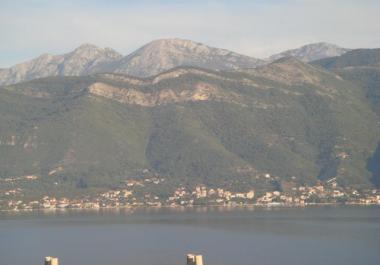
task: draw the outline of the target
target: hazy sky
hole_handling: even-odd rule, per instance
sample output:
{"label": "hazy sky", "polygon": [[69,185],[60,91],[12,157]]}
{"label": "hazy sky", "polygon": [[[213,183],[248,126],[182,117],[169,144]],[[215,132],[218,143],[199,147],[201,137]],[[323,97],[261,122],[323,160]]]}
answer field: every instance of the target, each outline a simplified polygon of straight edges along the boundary
{"label": "hazy sky", "polygon": [[260,58],[285,49],[293,48],[312,42],[326,41],[350,48],[365,47],[380,47],[380,0],[246,0],[215,1],[201,0],[139,0],[126,1],[118,0],[64,0],[60,1],[50,0],[0,0],[0,67],[6,67],[32,58],[46,52],[57,54],[65,53],[84,43],[90,43],[103,47],[111,47],[124,54],[128,53],[153,39],[174,37],[189,39],[213,46],[229,49],[244,54]]}

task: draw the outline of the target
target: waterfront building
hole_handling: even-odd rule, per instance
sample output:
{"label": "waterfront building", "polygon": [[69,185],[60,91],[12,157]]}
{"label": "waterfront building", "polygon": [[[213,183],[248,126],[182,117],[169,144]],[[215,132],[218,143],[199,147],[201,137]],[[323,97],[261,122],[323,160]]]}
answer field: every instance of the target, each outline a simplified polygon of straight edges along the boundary
{"label": "waterfront building", "polygon": [[47,256],[49,257],[45,257],[45,260],[44,265],[59,265],[59,262],[57,257],[53,257]]}
{"label": "waterfront building", "polygon": [[187,265],[203,265],[203,259],[202,255],[188,254],[187,255]]}

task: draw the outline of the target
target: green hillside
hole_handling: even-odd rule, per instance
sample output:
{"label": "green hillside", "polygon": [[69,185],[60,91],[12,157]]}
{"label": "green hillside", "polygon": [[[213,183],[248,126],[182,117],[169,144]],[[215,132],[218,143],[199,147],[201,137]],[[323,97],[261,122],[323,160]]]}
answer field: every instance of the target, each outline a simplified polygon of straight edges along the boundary
{"label": "green hillside", "polygon": [[38,181],[23,184],[23,188],[31,190],[30,196],[49,194],[71,195],[85,192],[89,193],[118,186],[124,179],[153,175],[165,176],[173,186],[179,183],[190,185],[201,183],[211,186],[245,187],[249,186],[268,188],[279,183],[267,183],[259,177],[269,173],[278,180],[291,178],[299,183],[314,183],[319,179],[327,179],[336,176],[341,185],[366,187],[371,186],[371,173],[367,168],[367,160],[371,158],[380,139],[380,130],[376,115],[367,104],[365,96],[355,84],[343,80],[337,75],[288,57],[258,69],[236,72],[216,72],[193,68],[177,68],[151,78],[139,79],[122,75],[102,74],[85,77],[52,77],[5,87],[0,90],[0,174],[2,178],[30,175],[39,176]]}
{"label": "green hillside", "polygon": [[364,91],[374,110],[380,115],[380,49],[357,49],[349,52],[341,56],[323,59],[313,62],[313,64],[321,66],[337,73],[346,79],[353,82],[364,89]]}
{"label": "green hillside", "polygon": [[[366,97],[373,110],[380,116],[380,49],[357,49],[349,52],[341,56],[324,59],[313,62],[313,64],[323,67],[338,74],[347,80],[355,84],[362,92]],[[372,158],[368,159],[367,167],[373,175],[373,181],[378,186],[380,186],[380,142]],[[378,125],[379,120],[376,121]]]}

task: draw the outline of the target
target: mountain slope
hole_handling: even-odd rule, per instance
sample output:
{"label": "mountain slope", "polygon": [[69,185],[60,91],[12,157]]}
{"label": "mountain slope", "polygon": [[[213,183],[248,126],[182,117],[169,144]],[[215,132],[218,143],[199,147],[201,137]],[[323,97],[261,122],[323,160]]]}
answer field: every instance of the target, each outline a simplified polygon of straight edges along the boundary
{"label": "mountain slope", "polygon": [[285,51],[278,54],[273,55],[269,57],[269,61],[274,61],[281,58],[291,56],[303,61],[308,62],[328,57],[339,56],[347,52],[350,49],[343,48],[333,44],[321,42],[319,43],[314,43],[302,46],[302,47]]}
{"label": "mountain slope", "polygon": [[343,77],[347,80],[354,82],[362,88],[374,110],[380,115],[380,49],[356,49],[358,50],[353,50],[341,56],[323,59],[313,62],[314,65],[318,65],[335,72]]}
{"label": "mountain slope", "polygon": [[0,69],[0,85],[11,84],[48,76],[71,76],[86,75],[94,72],[101,65],[121,58],[121,55],[109,48],[102,49],[90,44],[84,44],[68,54],[58,55],[44,54],[37,58],[27,62],[19,64],[7,69]]}
{"label": "mountain slope", "polygon": [[40,177],[42,186],[24,187],[43,194],[43,189],[57,189],[54,184],[58,185],[60,192],[75,192],[79,183],[85,182],[88,189],[113,187],[127,178],[142,176],[146,172],[163,176],[169,180],[168,185],[175,183],[202,183],[212,186],[229,186],[233,185],[261,187],[274,184],[266,182],[261,176],[270,174],[278,179],[291,179],[299,183],[314,183],[319,179],[326,179],[336,176],[341,184],[365,187],[371,186],[371,175],[366,166],[367,159],[371,157],[379,139],[380,131],[376,116],[367,105],[364,97],[356,86],[327,71],[292,58],[284,58],[269,65],[254,69],[232,72],[213,71],[189,67],[176,68],[156,76],[144,79],[118,74],[99,74],[86,77],[52,77],[5,87],[0,92],[0,123],[5,125],[0,129],[0,172],[2,177],[34,174]]}
{"label": "mountain slope", "polygon": [[[344,78],[356,84],[366,96],[367,99],[372,108],[378,115],[380,120],[380,49],[357,49],[338,57],[327,58],[313,62],[315,64],[323,67],[335,72]],[[379,142],[375,153],[372,158],[368,160],[367,166],[373,175],[373,181],[380,187],[380,142]]]}
{"label": "mountain slope", "polygon": [[323,66],[324,68],[331,69],[343,68],[354,67],[380,67],[380,49],[357,49],[350,51],[341,56],[336,56],[329,58],[322,59],[317,61],[313,62],[313,64]]}
{"label": "mountain slope", "polygon": [[227,50],[210,47],[203,44],[188,40],[176,39],[159,39],[151,42],[112,65],[107,72],[111,72],[129,74],[134,76],[145,77],[157,74],[178,66],[194,66],[209,69],[229,70],[254,67],[263,64],[261,60],[235,53]]}

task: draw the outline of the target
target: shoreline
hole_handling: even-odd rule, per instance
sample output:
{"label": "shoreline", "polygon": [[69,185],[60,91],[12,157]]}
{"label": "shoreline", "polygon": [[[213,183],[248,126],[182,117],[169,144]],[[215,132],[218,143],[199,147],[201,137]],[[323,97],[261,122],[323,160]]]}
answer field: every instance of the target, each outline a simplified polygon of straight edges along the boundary
{"label": "shoreline", "polygon": [[180,205],[172,206],[168,205],[160,206],[150,206],[146,205],[142,206],[126,206],[104,207],[72,208],[52,208],[30,209],[4,210],[5,209],[0,210],[0,213],[39,212],[54,212],[77,211],[92,211],[113,210],[130,209],[128,210],[149,209],[179,209],[204,208],[239,209],[256,207],[259,209],[269,209],[273,208],[284,209],[302,209],[314,207],[332,206],[337,207],[354,206],[365,207],[376,206],[380,206],[380,204],[376,203],[358,203],[353,202],[349,203],[316,203],[294,204],[283,204],[279,203],[265,204],[256,204],[230,205],[219,205],[215,204],[203,205],[186,205],[182,206]]}

